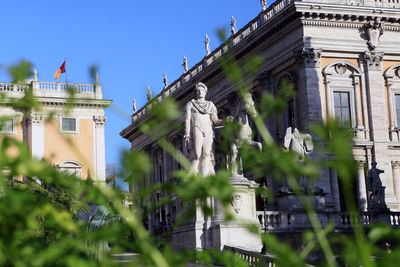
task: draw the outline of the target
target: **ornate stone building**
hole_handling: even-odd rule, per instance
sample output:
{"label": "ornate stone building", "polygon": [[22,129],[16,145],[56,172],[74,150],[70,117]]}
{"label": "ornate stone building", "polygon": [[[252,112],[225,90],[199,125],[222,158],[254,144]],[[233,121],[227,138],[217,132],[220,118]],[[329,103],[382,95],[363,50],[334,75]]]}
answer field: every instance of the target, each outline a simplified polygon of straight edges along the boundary
{"label": "ornate stone building", "polygon": [[[110,105],[111,100],[103,100],[101,84],[83,84],[47,82],[38,81],[35,69],[34,79],[27,81],[23,84],[0,83],[0,93],[5,94],[6,99],[19,99],[25,96],[25,89],[31,89],[38,102],[42,105],[40,111],[32,110],[26,110],[10,106],[0,106],[0,117],[8,116],[0,132],[0,138],[6,135],[14,137],[18,140],[28,143],[32,156],[39,159],[44,158],[50,161],[60,169],[73,172],[83,179],[90,177],[97,181],[105,182],[105,139],[104,132],[105,122],[104,109]],[[68,87],[74,91],[74,100],[69,100]]]}
{"label": "ornate stone building", "polygon": [[[223,73],[217,59],[225,54],[229,48],[239,62],[251,54],[259,55],[263,60],[258,74],[245,79],[254,95],[259,96],[265,93],[277,94],[282,78],[290,82],[296,92],[296,96],[288,102],[288,110],[277,118],[266,121],[266,125],[278,143],[283,144],[286,129],[291,126],[309,134],[309,124],[325,122],[328,117],[333,117],[354,132],[354,156],[358,163],[358,175],[353,196],[357,198],[360,211],[367,211],[369,203],[366,176],[372,162],[377,162],[378,167],[385,171],[379,176],[386,189],[384,197],[388,208],[393,212],[400,211],[400,1],[393,0],[278,0],[259,14],[243,28],[232,34],[227,43],[206,54],[203,59],[162,90],[156,99],[160,101],[171,95],[182,107],[192,98],[195,84],[201,81],[208,86],[208,100],[212,100],[221,114],[231,115],[232,93],[234,89]],[[154,172],[149,175],[148,183],[171,181],[171,172],[179,168],[175,161],[149,138],[138,130],[138,126],[149,118],[150,105],[146,105],[132,115],[132,123],[121,132],[121,136],[129,141],[132,149],[146,150],[154,161]],[[325,169],[316,185],[324,192],[318,199],[317,211],[321,211],[321,222],[333,221],[337,228],[349,227],[351,222],[344,212],[343,193],[337,175],[333,170]],[[277,201],[268,206],[266,220],[263,224],[268,231],[285,232],[301,231],[309,226],[300,208],[279,194],[277,186],[272,179],[267,179],[268,187],[276,192]],[[176,214],[177,204],[159,210],[157,214],[149,215],[149,227],[168,221],[168,215],[173,218]],[[171,132],[168,137],[178,148],[182,147],[182,132]],[[400,220],[396,213],[391,214],[391,223],[398,225]],[[361,222],[370,220],[369,215],[363,215]]]}

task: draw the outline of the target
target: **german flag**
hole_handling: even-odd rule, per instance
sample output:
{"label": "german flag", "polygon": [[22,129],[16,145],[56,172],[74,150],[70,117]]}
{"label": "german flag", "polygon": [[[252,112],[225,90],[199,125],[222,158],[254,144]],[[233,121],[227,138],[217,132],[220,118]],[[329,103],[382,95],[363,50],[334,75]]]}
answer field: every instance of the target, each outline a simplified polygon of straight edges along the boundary
{"label": "german flag", "polygon": [[60,67],[54,75],[54,76],[56,80],[57,81],[61,73],[65,73],[65,66],[66,60],[64,60],[64,61]]}

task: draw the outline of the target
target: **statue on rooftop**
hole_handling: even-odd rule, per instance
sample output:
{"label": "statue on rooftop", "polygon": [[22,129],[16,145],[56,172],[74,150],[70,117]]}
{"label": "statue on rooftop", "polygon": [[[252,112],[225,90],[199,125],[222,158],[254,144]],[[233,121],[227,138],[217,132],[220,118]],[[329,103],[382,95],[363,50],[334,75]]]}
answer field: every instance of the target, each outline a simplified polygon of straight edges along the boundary
{"label": "statue on rooftop", "polygon": [[137,111],[136,102],[135,98],[133,98],[133,112],[135,113]]}
{"label": "statue on rooftop", "polygon": [[150,87],[148,84],[147,89],[147,100],[150,101],[151,101],[152,97],[152,92]]}
{"label": "statue on rooftop", "polygon": [[241,158],[238,158],[238,153],[243,144],[246,143],[256,147],[261,151],[262,149],[262,143],[258,142],[252,140],[252,130],[250,124],[250,116],[255,117],[257,114],[255,107],[254,102],[250,93],[246,92],[242,96],[239,100],[235,108],[233,120],[239,124],[240,126],[239,132],[235,135],[234,140],[231,146],[231,154],[230,163],[232,170],[233,177],[238,176],[243,176],[243,169],[242,162]]}
{"label": "statue on rooftop", "polygon": [[262,5],[262,10],[265,11],[267,6],[267,4],[266,0],[260,0],[260,4]]}
{"label": "statue on rooftop", "polygon": [[231,16],[231,25],[230,23],[231,29],[231,33],[233,36],[236,32],[235,25],[236,27],[236,21],[234,17],[235,16]]}
{"label": "statue on rooftop", "polygon": [[204,83],[198,82],[195,87],[196,97],[188,102],[186,105],[185,119],[184,152],[191,157],[192,162],[191,171],[206,176],[215,174],[214,165],[215,165],[213,149],[214,133],[213,125],[222,125],[222,121],[218,118],[216,106],[212,102],[205,99],[208,89]]}
{"label": "statue on rooftop", "polygon": [[164,87],[165,89],[168,85],[166,73],[163,73],[163,77]]}
{"label": "statue on rooftop", "polygon": [[187,59],[184,55],[183,57],[183,61],[182,66],[184,67],[184,71],[187,72],[188,70],[188,64]]}
{"label": "statue on rooftop", "polygon": [[206,33],[205,35],[205,39],[204,44],[205,42],[206,55],[209,55],[210,53],[209,42],[210,44],[210,39]]}
{"label": "statue on rooftop", "polygon": [[99,84],[99,76],[97,72],[95,74],[95,83],[98,84]]}
{"label": "statue on rooftop", "polygon": [[33,80],[36,81],[37,81],[37,71],[35,67],[34,69],[34,73],[33,71],[34,75]]}

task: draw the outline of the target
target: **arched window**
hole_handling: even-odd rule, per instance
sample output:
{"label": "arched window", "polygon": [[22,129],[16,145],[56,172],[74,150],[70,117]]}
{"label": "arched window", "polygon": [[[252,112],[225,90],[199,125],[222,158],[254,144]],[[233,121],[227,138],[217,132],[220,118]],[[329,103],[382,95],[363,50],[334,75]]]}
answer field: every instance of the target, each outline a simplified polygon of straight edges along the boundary
{"label": "arched window", "polygon": [[342,126],[346,128],[353,128],[357,135],[359,131],[364,131],[362,112],[362,94],[362,90],[360,90],[361,70],[355,65],[346,61],[337,61],[330,64],[324,68],[323,73],[325,78],[326,90],[326,96],[328,116],[337,119]]}
{"label": "arched window", "polygon": [[72,160],[68,160],[70,161],[64,161],[56,165],[59,170],[61,171],[65,171],[72,174],[75,174],[77,177],[82,178],[82,166],[79,162]]}

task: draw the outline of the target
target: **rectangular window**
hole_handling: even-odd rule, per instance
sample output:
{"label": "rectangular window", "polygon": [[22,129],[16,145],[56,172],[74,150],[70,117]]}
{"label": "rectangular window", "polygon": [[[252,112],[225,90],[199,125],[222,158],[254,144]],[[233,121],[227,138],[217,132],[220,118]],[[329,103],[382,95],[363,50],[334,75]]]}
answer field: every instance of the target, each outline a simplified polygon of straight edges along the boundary
{"label": "rectangular window", "polygon": [[62,118],[61,121],[61,131],[64,132],[76,132],[77,127],[76,124],[76,119],[74,118]]}
{"label": "rectangular window", "polygon": [[395,102],[396,112],[397,124],[397,128],[400,128],[400,94],[395,94]]}
{"label": "rectangular window", "polygon": [[336,91],[335,93],[334,91],[334,105],[335,117],[336,119],[342,127],[351,128],[351,116],[350,101],[349,92],[340,92]]}
{"label": "rectangular window", "polygon": [[0,132],[5,133],[13,133],[14,131],[14,126],[13,119],[8,119],[0,121]]}

